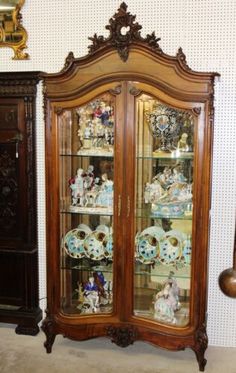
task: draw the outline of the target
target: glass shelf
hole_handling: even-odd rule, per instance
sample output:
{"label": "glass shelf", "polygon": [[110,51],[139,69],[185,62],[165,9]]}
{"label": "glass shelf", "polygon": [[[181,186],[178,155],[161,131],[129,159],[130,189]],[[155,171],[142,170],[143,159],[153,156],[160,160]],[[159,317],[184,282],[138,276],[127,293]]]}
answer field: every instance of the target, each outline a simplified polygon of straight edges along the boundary
{"label": "glass shelf", "polygon": [[192,153],[182,153],[180,154],[176,153],[172,152],[174,153],[163,153],[157,154],[159,153],[137,155],[136,158],[136,159],[155,160],[161,159],[165,160],[166,159],[170,160],[171,159],[176,160],[180,159],[181,160],[193,160],[194,156],[194,154]]}
{"label": "glass shelf", "polygon": [[71,266],[67,265],[68,266],[61,266],[61,270],[71,271],[71,270],[75,271],[86,272],[99,272],[108,273],[112,274],[113,272],[111,267],[97,266],[90,266],[72,265]]}
{"label": "glass shelf", "polygon": [[68,208],[66,209],[61,209],[60,213],[62,214],[66,214],[81,215],[86,215],[95,216],[93,215],[100,216],[113,216],[113,213],[111,212],[98,211],[94,211],[94,208],[93,210],[89,212],[90,211],[72,211]]}
{"label": "glass shelf", "polygon": [[[166,279],[168,276],[168,274],[160,273],[156,273],[144,271],[135,271],[135,276],[143,276],[143,277],[147,276],[164,278]],[[175,272],[175,278],[180,279],[190,279],[190,274],[185,273],[187,274],[181,273],[179,274]]]}
{"label": "glass shelf", "polygon": [[136,262],[135,265],[135,275],[140,276],[145,276],[162,277],[166,278],[170,275],[170,271],[174,272],[174,277],[179,278],[183,278],[189,279],[190,277],[191,268],[190,265],[184,265],[177,267],[174,265],[169,265],[157,264],[154,266],[149,265]]}
{"label": "glass shelf", "polygon": [[144,218],[145,219],[152,219],[157,220],[161,219],[180,220],[192,220],[192,215],[180,215],[176,216],[170,215],[161,216],[155,215],[149,210],[151,209],[143,208],[140,208],[136,209],[135,217],[140,219]]}
{"label": "glass shelf", "polygon": [[97,153],[91,154],[85,154],[69,153],[61,153],[60,156],[63,157],[76,157],[78,158],[82,157],[89,158],[93,157],[98,158],[114,158],[114,155],[112,154],[101,154]]}

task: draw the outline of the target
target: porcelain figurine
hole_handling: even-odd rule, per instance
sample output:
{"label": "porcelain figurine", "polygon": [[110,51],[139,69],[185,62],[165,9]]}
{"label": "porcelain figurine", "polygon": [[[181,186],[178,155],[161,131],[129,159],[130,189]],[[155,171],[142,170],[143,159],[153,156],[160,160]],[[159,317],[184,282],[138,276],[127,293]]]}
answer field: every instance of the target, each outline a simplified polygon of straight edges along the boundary
{"label": "porcelain figurine", "polygon": [[192,185],[186,182],[187,180],[178,167],[171,168],[169,167],[165,167],[162,173],[159,173],[152,179],[152,183],[146,183],[144,193],[144,203],[151,203],[151,210],[155,215],[164,216],[178,216],[184,214],[187,209],[190,215],[191,211],[190,205],[192,202]]}
{"label": "porcelain figurine", "polygon": [[72,206],[77,206],[75,205],[83,206],[84,190],[84,170],[80,168],[77,171],[76,176],[70,179],[69,181],[69,185],[71,190],[72,198]]}
{"label": "porcelain figurine", "polygon": [[[83,312],[90,313],[96,313],[100,311],[100,306],[104,305],[111,304],[112,300],[112,282],[106,280],[102,272],[98,271],[93,273],[93,276],[89,277],[88,282],[84,285],[83,290],[83,295],[82,308]],[[77,307],[81,308],[81,304]],[[80,288],[77,291],[79,294]],[[80,297],[81,300],[81,294]]]}
{"label": "porcelain figurine", "polygon": [[107,173],[104,173],[102,176],[102,184],[99,192],[98,193],[96,200],[96,206],[105,207],[112,207],[113,205],[113,181],[108,179],[108,177]]}
{"label": "porcelain figurine", "polygon": [[154,318],[164,321],[169,323],[176,324],[176,320],[175,313],[177,311],[182,307],[179,301],[179,288],[176,280],[173,276],[174,274],[171,270],[168,278],[163,285],[163,289],[156,294],[156,299],[154,305]]}
{"label": "porcelain figurine", "polygon": [[188,152],[190,150],[189,147],[188,142],[187,144],[188,135],[187,133],[183,133],[181,136],[180,140],[179,140],[177,145],[177,149],[183,152]]}
{"label": "porcelain figurine", "polygon": [[89,307],[87,310],[87,312],[91,312],[95,313],[98,312],[99,308],[99,289],[96,283],[95,282],[94,277],[89,277],[89,279],[87,283],[85,284],[84,289],[84,294],[83,292],[84,297],[83,306],[87,304]]}
{"label": "porcelain figurine", "polygon": [[[77,172],[75,177],[72,177],[69,181],[69,186],[71,190],[72,200],[72,206],[81,206],[79,207],[85,206],[90,202],[91,196],[88,196],[89,192],[93,192],[94,187],[96,186],[94,172],[94,167],[90,164],[86,172],[82,168],[78,168]],[[94,201],[95,199],[97,192],[93,197]]]}
{"label": "porcelain figurine", "polygon": [[77,154],[89,155],[100,154],[105,155],[109,155],[113,154],[114,134],[114,111],[113,107],[106,102],[102,100],[98,99],[88,104],[88,105],[77,110],[78,122],[79,127],[78,132],[80,147]]}

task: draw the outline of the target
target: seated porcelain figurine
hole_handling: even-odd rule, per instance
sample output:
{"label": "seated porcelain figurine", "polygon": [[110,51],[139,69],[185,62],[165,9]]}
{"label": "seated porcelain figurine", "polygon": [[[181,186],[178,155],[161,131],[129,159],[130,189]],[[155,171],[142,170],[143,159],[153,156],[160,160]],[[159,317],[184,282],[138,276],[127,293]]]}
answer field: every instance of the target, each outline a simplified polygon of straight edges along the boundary
{"label": "seated porcelain figurine", "polygon": [[174,324],[176,324],[175,312],[181,308],[181,305],[179,301],[179,288],[175,279],[173,276],[174,273],[171,271],[169,275],[167,280],[163,283],[163,289],[156,294],[156,299],[154,305],[154,318]]}
{"label": "seated porcelain figurine", "polygon": [[88,308],[87,312],[97,312],[99,309],[99,289],[97,285],[94,280],[94,277],[90,277],[88,282],[85,284],[84,289],[84,305],[87,304],[89,305],[89,310]]}

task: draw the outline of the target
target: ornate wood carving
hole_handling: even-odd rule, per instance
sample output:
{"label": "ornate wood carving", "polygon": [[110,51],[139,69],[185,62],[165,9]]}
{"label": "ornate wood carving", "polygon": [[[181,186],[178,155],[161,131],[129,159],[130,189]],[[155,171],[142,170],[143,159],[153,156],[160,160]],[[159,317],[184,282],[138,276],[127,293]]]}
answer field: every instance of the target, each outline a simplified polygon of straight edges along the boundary
{"label": "ornate wood carving", "polygon": [[74,62],[75,58],[73,52],[69,52],[69,53],[65,60],[64,66],[62,70],[63,71],[67,70],[70,65]]}
{"label": "ornate wood carving", "polygon": [[201,111],[201,107],[196,107],[192,109],[193,113],[198,116],[199,114],[200,116]]}
{"label": "ornate wood carving", "polygon": [[197,360],[199,365],[199,369],[200,371],[204,371],[205,366],[207,362],[207,361],[204,357],[204,355],[208,345],[208,337],[206,331],[206,327],[204,323],[203,325],[196,330],[195,337],[195,344],[192,348],[196,355]]}
{"label": "ornate wood carving", "polygon": [[33,148],[34,150],[34,127],[35,121],[33,107],[33,98],[30,96],[24,97],[25,109],[26,132],[27,140],[27,177],[28,187],[29,193],[27,194],[28,216],[28,238],[31,242],[36,239],[33,236],[32,227],[35,227],[36,222],[35,209],[35,205],[36,203],[35,198],[36,192],[34,183],[35,171],[32,166],[35,162]]}
{"label": "ornate wood carving", "polygon": [[124,62],[128,59],[129,53],[129,48],[132,43],[138,43],[145,44],[149,45],[152,49],[159,53],[163,53],[158,43],[158,41],[161,39],[156,37],[154,32],[144,38],[141,36],[140,31],[142,27],[139,23],[135,22],[136,16],[131,14],[127,10],[127,5],[123,2],[117,12],[109,21],[109,25],[106,26],[106,29],[110,31],[110,35],[106,38],[103,36],[99,36],[95,33],[93,37],[89,37],[93,44],[89,46],[89,53],[92,54],[97,51],[107,46],[111,46],[117,49],[118,53],[120,57]]}
{"label": "ornate wood carving", "polygon": [[136,96],[140,95],[141,94],[141,90],[140,90],[135,87],[131,87],[129,91],[131,95]]}
{"label": "ornate wood carving", "polygon": [[121,89],[122,89],[121,85],[119,85],[113,89],[109,90],[109,94],[110,92],[112,95],[116,95],[115,96],[120,94],[121,93]]}
{"label": "ornate wood carving", "polygon": [[39,76],[38,72],[34,72],[35,76],[29,77],[25,75],[28,73],[16,73],[13,75],[9,73],[5,73],[0,75],[0,96],[16,96],[31,95],[35,96],[37,91],[36,86],[40,79]]}
{"label": "ornate wood carving", "polygon": [[120,347],[126,347],[129,345],[134,343],[134,342],[137,338],[137,332],[135,328],[131,326],[123,327],[121,327],[111,326],[107,328],[107,337],[108,335],[111,339],[112,343],[114,343],[118,345]]}
{"label": "ornate wood carving", "polygon": [[188,65],[186,59],[186,57],[181,47],[180,47],[177,52],[176,57],[180,64],[185,70],[192,71],[192,70]]}
{"label": "ornate wood carving", "polygon": [[17,235],[17,229],[18,207],[18,201],[17,197],[18,187],[17,168],[15,154],[14,149],[14,145],[9,144],[5,146],[3,145],[0,146],[1,151],[0,156],[0,228],[2,237],[12,235],[14,236]]}
{"label": "ornate wood carving", "polygon": [[5,105],[0,105],[0,130],[5,129],[9,129],[9,128],[13,129],[16,128],[17,124],[17,106],[9,105],[3,104]]}

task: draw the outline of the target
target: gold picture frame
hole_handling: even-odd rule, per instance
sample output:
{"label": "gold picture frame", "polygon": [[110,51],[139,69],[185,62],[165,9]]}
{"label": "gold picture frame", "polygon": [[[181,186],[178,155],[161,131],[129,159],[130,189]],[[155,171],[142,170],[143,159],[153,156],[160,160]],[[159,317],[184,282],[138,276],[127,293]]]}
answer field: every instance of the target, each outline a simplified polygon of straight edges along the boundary
{"label": "gold picture frame", "polygon": [[24,49],[27,48],[26,42],[28,38],[27,32],[21,23],[22,21],[21,9],[26,1],[24,0],[0,0],[0,47],[8,47],[14,49],[14,54],[13,59],[20,60],[29,59],[29,54],[24,52]]}

